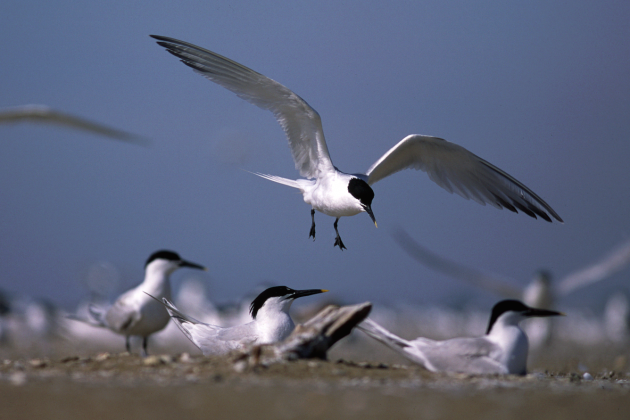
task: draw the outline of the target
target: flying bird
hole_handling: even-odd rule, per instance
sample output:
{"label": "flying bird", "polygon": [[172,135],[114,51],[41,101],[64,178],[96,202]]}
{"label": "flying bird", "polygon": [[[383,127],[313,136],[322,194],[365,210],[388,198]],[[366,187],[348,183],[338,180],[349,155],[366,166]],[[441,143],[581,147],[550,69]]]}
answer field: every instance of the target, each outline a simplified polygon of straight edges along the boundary
{"label": "flying bird", "polygon": [[303,195],[304,201],[311,206],[311,225],[309,236],[315,238],[315,210],[336,218],[334,224],[336,235],[334,246],[345,249],[338,230],[339,218],[366,212],[377,227],[372,208],[374,193],[371,186],[380,180],[403,169],[413,169],[425,171],[433,181],[451,193],[455,193],[467,199],[472,199],[483,205],[488,203],[498,208],[505,208],[514,212],[520,211],[534,218],[540,217],[551,223],[551,216],[562,223],[560,216],[544,201],[530,189],[505,172],[462,147],[437,137],[415,134],[407,136],[383,155],[364,173],[351,174],[340,171],[332,162],[325,140],[320,115],[300,97],[285,86],[232,60],[213,52],[183,41],[161,36],[151,35],[163,47],[201,75],[231,91],[241,98],[263,109],[271,111],[285,131],[296,167],[303,179],[293,180],[267,174],[255,173],[263,178],[298,189]]}

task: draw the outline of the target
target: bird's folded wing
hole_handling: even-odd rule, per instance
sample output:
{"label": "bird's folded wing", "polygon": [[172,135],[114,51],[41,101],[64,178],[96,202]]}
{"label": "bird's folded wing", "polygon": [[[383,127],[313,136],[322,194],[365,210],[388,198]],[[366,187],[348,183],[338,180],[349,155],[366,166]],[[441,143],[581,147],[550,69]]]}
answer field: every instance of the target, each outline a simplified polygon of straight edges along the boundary
{"label": "bird's folded wing", "polygon": [[301,98],[285,86],[228,58],[186,42],[166,37],[151,35],[163,47],[201,75],[231,91],[241,98],[259,107],[272,112],[286,133],[297,171],[305,178],[316,178],[319,171],[329,171],[333,169],[323,132],[320,115]]}
{"label": "bird's folded wing", "polygon": [[105,322],[109,328],[115,331],[123,333],[134,326],[140,319],[141,315],[137,307],[129,304],[123,300],[117,300],[111,308],[107,312],[105,315]]}
{"label": "bird's folded wing", "polygon": [[451,193],[455,193],[467,199],[471,199],[483,205],[488,203],[498,208],[506,208],[514,212],[520,211],[534,218],[538,216],[547,221],[551,221],[550,215],[562,223],[561,218],[548,204],[532,191],[510,175],[460,146],[440,138],[421,135],[410,135],[402,140],[373,164],[367,172],[368,184],[373,184],[390,175],[404,169],[413,169],[425,171],[433,181]]}
{"label": "bird's folded wing", "polygon": [[422,339],[418,339],[411,342],[412,346],[408,347],[407,351],[411,352],[416,351],[421,353],[426,361],[428,368],[433,371],[478,374],[507,374],[507,368],[495,360],[490,356],[499,350],[497,346],[489,341],[477,338],[458,338],[454,339],[441,341],[434,341]]}

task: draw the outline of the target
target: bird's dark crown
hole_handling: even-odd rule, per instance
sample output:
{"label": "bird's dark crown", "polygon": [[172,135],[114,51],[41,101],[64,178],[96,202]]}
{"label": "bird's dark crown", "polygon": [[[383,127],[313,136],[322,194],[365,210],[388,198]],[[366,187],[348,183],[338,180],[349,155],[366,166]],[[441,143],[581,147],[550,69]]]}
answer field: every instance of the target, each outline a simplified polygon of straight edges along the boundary
{"label": "bird's dark crown", "polygon": [[275,286],[267,289],[260,293],[252,302],[250,306],[250,313],[253,319],[255,319],[258,312],[269,298],[278,297],[288,296],[294,294],[295,290],[285,286]]}
{"label": "bird's dark crown", "polygon": [[176,253],[172,251],[166,250],[161,250],[154,252],[147,260],[145,264],[145,268],[152,262],[157,259],[161,259],[173,261],[181,261],[181,257]]}
{"label": "bird's dark crown", "polygon": [[490,319],[486,334],[490,332],[494,324],[499,317],[506,312],[510,311],[517,312],[526,312],[531,309],[523,303],[517,300],[513,300],[503,300],[494,305],[492,310]]}
{"label": "bird's dark crown", "polygon": [[372,189],[367,182],[361,179],[357,178],[352,178],[348,184],[348,192],[366,206],[371,206],[372,201],[374,197],[374,193]]}

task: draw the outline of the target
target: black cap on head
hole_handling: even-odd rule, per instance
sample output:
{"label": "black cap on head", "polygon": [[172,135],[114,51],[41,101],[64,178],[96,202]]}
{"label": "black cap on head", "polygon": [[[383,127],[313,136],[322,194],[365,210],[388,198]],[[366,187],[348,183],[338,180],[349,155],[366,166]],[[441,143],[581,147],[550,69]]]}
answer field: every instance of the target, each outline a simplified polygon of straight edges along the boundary
{"label": "black cap on head", "polygon": [[145,267],[153,261],[157,259],[161,259],[173,261],[180,261],[182,260],[180,256],[176,253],[172,251],[166,250],[160,250],[155,252],[146,260]]}
{"label": "black cap on head", "polygon": [[250,306],[250,313],[253,319],[255,319],[258,312],[269,298],[278,297],[284,297],[284,299],[294,299],[320,293],[327,292],[327,290],[317,289],[295,290],[285,286],[274,286],[265,290],[256,297],[252,302]]}
{"label": "black cap on head", "polygon": [[540,317],[564,315],[564,313],[543,309],[532,308],[517,300],[503,300],[494,305],[491,315],[486,334],[490,332],[497,319],[504,313],[509,311],[518,312],[527,317]]}
{"label": "black cap on head", "polygon": [[348,184],[348,191],[351,195],[357,199],[365,206],[370,207],[374,197],[374,193],[372,189],[367,182],[361,179],[357,178],[352,178]]}

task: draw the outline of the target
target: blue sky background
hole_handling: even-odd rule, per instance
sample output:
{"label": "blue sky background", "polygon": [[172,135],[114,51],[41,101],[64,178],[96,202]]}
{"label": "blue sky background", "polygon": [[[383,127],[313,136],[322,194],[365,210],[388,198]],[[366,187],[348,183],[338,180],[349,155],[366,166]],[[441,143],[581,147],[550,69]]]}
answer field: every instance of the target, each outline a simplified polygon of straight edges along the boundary
{"label": "blue sky background", "polygon": [[[630,164],[630,4],[626,1],[534,1],[521,4],[499,1],[319,2],[105,1],[6,1],[0,3],[0,107],[39,102],[153,139],[148,149],[56,127],[26,125],[0,126],[0,289],[48,298],[71,309],[87,293],[83,285],[90,264],[108,260],[120,270],[120,290],[141,280],[145,258],[159,248],[173,249],[187,259],[207,265],[209,294],[218,301],[231,300],[263,281],[299,288],[326,288],[346,302],[370,300],[388,303],[458,302],[467,299],[489,306],[496,298],[421,267],[397,246],[390,234],[398,225],[431,250],[476,268],[515,277],[525,284],[538,268],[547,267],[559,278],[595,259],[630,236]],[[471,202],[445,192],[419,171],[399,173],[376,184],[373,209],[380,228],[375,229],[366,213],[339,221],[347,252],[333,248],[333,218],[317,213],[317,241],[309,241],[310,209],[293,189],[258,178],[241,169],[297,178],[284,135],[274,117],[201,77],[156,45],[148,34],[170,36],[211,49],[271,77],[295,91],[320,113],[333,162],[346,172],[363,172],[383,153],[409,133],[436,135],[461,145],[508,172],[534,190],[562,216],[566,224],[550,223]],[[610,291],[628,287],[628,269],[601,286],[584,289],[564,302],[599,306]],[[181,271],[173,275],[175,288],[183,277],[194,273]]]}

